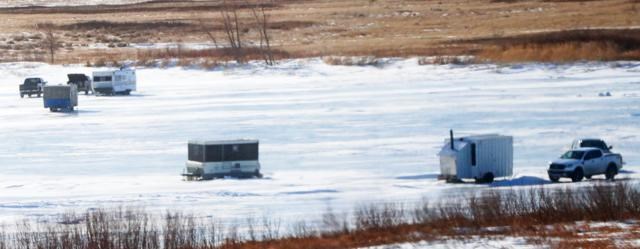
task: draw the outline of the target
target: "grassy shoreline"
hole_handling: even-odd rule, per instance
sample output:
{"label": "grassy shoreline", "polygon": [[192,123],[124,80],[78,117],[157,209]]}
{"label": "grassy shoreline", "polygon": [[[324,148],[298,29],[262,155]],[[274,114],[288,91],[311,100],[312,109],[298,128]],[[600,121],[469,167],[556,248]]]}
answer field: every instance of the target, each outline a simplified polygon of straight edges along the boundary
{"label": "grassy shoreline", "polygon": [[[323,215],[321,223],[317,225],[301,221],[287,228],[274,218],[268,217],[260,219],[248,218],[244,224],[223,224],[212,219],[202,218],[178,212],[169,212],[160,218],[141,209],[123,208],[112,210],[90,210],[80,214],[66,212],[57,223],[35,224],[27,221],[17,224],[14,232],[0,231],[0,248],[119,248],[178,248],[182,249],[245,248],[353,248],[411,242],[439,241],[448,239],[461,240],[477,237],[488,239],[504,236],[522,237],[531,244],[556,248],[572,248],[578,246],[585,248],[619,247],[620,244],[633,246],[632,242],[640,238],[640,189],[636,185],[625,182],[599,183],[578,188],[551,189],[539,187],[494,190],[466,196],[457,202],[442,202],[425,200],[417,205],[409,205],[398,203],[385,203],[358,206],[351,214],[338,214],[328,211]],[[587,238],[600,238],[593,242],[585,243]],[[619,234],[618,242],[608,235]],[[604,225],[591,225],[603,221]]]}

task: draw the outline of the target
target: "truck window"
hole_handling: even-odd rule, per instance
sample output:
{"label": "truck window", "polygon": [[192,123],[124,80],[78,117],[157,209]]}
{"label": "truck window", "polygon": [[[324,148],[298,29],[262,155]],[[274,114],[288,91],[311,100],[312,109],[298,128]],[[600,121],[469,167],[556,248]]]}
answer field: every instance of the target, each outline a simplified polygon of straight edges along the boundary
{"label": "truck window", "polygon": [[477,163],[476,156],[476,144],[474,143],[472,143],[470,148],[471,152],[471,164],[472,166],[476,166],[476,161]]}
{"label": "truck window", "polygon": [[589,160],[601,157],[602,155],[602,154],[599,150],[595,150],[593,151],[589,151],[586,155],[584,160]]}
{"label": "truck window", "polygon": [[593,155],[593,158],[600,158],[602,156],[602,152],[599,150],[595,150],[597,151],[592,151]]}
{"label": "truck window", "polygon": [[40,83],[40,79],[36,78],[30,78],[26,79],[24,83],[26,84],[24,85],[35,85],[39,83]]}
{"label": "truck window", "polygon": [[583,158],[584,152],[582,151],[567,151],[567,152],[563,154],[560,158],[563,159],[577,159],[579,160]]}

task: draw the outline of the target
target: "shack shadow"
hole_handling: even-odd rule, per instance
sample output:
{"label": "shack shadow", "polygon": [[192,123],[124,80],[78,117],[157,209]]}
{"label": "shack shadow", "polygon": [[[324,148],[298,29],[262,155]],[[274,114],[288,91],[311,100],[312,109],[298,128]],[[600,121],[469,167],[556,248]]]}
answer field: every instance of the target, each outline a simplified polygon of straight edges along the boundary
{"label": "shack shadow", "polygon": [[537,186],[549,184],[553,183],[550,180],[539,177],[533,176],[520,176],[520,177],[508,179],[500,180],[498,180],[488,185],[491,187],[506,187],[527,186]]}
{"label": "shack shadow", "polygon": [[395,177],[395,179],[400,180],[414,180],[433,179],[437,179],[439,175],[440,174],[422,174],[420,175],[413,175],[401,176]]}
{"label": "shack shadow", "polygon": [[68,117],[76,116],[80,116],[84,114],[92,114],[99,113],[102,111],[92,110],[76,110],[74,111],[63,111],[49,112],[47,113],[61,116],[70,116]]}

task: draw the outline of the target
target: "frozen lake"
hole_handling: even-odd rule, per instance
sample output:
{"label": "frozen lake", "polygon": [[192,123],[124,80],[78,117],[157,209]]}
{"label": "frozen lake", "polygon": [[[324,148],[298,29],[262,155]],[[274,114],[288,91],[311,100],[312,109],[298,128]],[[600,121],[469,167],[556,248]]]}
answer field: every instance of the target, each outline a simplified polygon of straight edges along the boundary
{"label": "frozen lake", "polygon": [[[0,121],[0,222],[24,218],[48,219],[51,214],[97,207],[144,206],[151,210],[183,210],[229,219],[266,215],[294,219],[316,217],[330,206],[337,211],[350,211],[354,205],[382,201],[412,202],[424,198],[444,198],[460,191],[547,183],[546,170],[548,162],[561,154],[575,137],[601,137],[614,146],[614,151],[622,153],[627,164],[621,178],[637,178],[640,167],[640,62],[551,65],[533,64],[509,66],[487,65],[452,66],[419,66],[415,59],[393,61],[379,67],[356,67],[330,66],[317,59],[287,61],[272,69],[252,65],[226,70],[138,69],[138,92],[126,97],[80,96],[78,113],[51,113],[42,107],[42,98],[19,98],[18,85],[26,76],[43,76],[51,85],[66,82],[66,74],[78,72],[90,74],[93,69],[76,66],[52,66],[34,63],[0,63]],[[451,127],[458,134],[502,133],[514,136],[515,177],[492,185],[451,185],[435,179],[439,171],[437,154]],[[184,182],[180,176],[186,157],[187,139],[255,138],[261,141],[261,162],[266,178],[259,180],[223,180],[204,182]],[[552,186],[577,186],[594,183],[588,181],[578,184],[556,184]],[[611,97],[599,97],[602,92],[611,92]]]}

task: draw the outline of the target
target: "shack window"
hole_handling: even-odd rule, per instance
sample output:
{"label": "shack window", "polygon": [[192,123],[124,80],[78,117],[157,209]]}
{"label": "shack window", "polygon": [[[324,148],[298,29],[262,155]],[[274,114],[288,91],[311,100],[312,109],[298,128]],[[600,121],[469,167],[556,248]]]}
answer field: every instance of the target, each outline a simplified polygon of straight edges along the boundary
{"label": "shack window", "polygon": [[205,149],[205,156],[206,162],[219,162],[223,161],[222,147],[224,147],[221,145],[207,145]]}
{"label": "shack window", "polygon": [[245,144],[229,145],[225,145],[224,150],[224,160],[229,161],[241,161],[258,160],[258,143],[254,144]]}
{"label": "shack window", "polygon": [[474,143],[472,143],[470,147],[471,153],[471,164],[472,166],[476,166],[476,144]]}
{"label": "shack window", "polygon": [[204,147],[203,145],[195,144],[189,144],[188,147],[188,160],[193,161],[200,162],[204,162]]}

